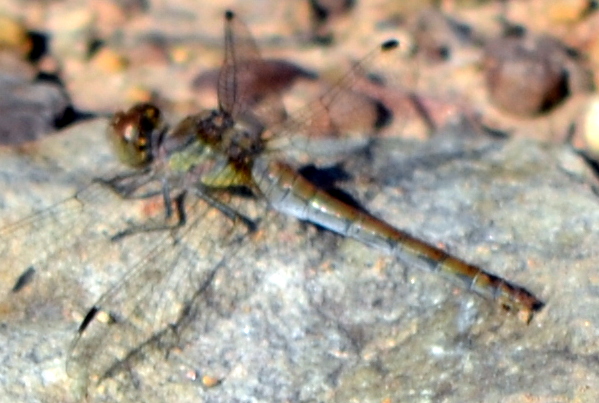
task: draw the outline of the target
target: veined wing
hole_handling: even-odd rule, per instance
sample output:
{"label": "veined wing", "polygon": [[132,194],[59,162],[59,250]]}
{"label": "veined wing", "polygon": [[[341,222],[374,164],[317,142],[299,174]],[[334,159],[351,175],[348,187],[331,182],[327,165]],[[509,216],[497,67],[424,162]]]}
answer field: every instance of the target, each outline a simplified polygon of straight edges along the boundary
{"label": "veined wing", "polygon": [[[218,303],[205,310],[209,294],[217,278],[232,288],[240,282],[221,280],[232,274],[233,259],[238,246],[246,241],[248,233],[253,230],[251,217],[258,217],[256,206],[233,192],[210,188],[202,178],[201,173],[213,172],[212,179],[236,182],[237,171],[233,168],[220,170],[224,159],[207,145],[195,139],[195,134],[184,135],[180,130],[166,133],[155,129],[162,126],[159,111],[153,106],[145,104],[133,107],[129,112],[116,114],[109,126],[109,135],[123,159],[139,169],[131,174],[122,174],[102,180],[102,184],[109,187],[125,199],[133,197],[144,199],[158,198],[163,204],[162,219],[150,222],[136,221],[111,237],[127,244],[124,252],[135,256],[133,264],[117,284],[102,296],[86,314],[79,327],[77,335],[71,346],[68,367],[69,374],[78,379],[81,389],[93,393],[95,386],[111,379],[117,379],[136,361],[145,357],[158,345],[163,349],[177,345],[177,339],[183,335],[186,321],[210,316],[219,310]],[[249,287],[241,287],[225,305],[235,305],[235,298],[243,298]],[[208,124],[214,115],[208,114]]]}
{"label": "veined wing", "polygon": [[71,248],[80,243],[94,242],[97,237],[101,238],[110,237],[110,230],[115,231],[119,224],[123,225],[126,221],[122,218],[103,210],[104,206],[111,205],[120,198],[98,183],[94,183],[79,191],[75,195],[48,207],[30,216],[7,225],[0,229],[0,255],[8,268],[17,272],[30,266],[40,269],[44,265],[51,264],[53,257],[60,249]]}
{"label": "veined wing", "polygon": [[[198,198],[188,206],[188,221],[186,225],[173,230],[134,234],[130,237],[141,238],[150,245],[144,254],[139,254],[139,260],[118,283],[98,300],[81,324],[71,348],[67,372],[78,380],[81,388],[91,394],[97,393],[95,387],[106,382],[119,381],[137,361],[149,359],[152,353],[162,354],[184,342],[186,322],[190,320],[205,322],[207,326],[220,315],[225,315],[250,292],[248,276],[253,275],[247,270],[233,270],[241,263],[237,257],[240,247],[249,241],[247,227],[231,220],[216,209]],[[218,292],[219,297],[215,299],[210,297]]]}
{"label": "veined wing", "polygon": [[[70,293],[78,294],[80,290],[67,290],[63,287],[46,287],[43,293],[37,287],[37,277],[50,277],[64,268],[66,273],[70,268],[90,265],[94,260],[94,254],[110,242],[109,237],[122,229],[128,219],[139,219],[143,213],[141,204],[131,203],[125,213],[117,214],[111,209],[121,201],[115,193],[97,183],[92,183],[92,177],[88,175],[89,161],[83,161],[79,172],[68,175],[68,181],[60,176],[60,170],[53,166],[54,157],[53,152],[54,148],[77,141],[77,133],[71,132],[41,142],[35,158],[49,163],[38,167],[28,156],[19,156],[16,151],[6,150],[3,156],[3,173],[8,179],[7,183],[13,184],[3,195],[6,208],[0,226],[0,272],[3,277],[1,298],[5,313],[21,318],[42,314],[31,309],[20,309],[21,304],[27,304],[18,293],[24,286],[22,273],[35,273],[27,279],[33,279],[29,286],[28,298],[41,298],[41,293],[57,301],[71,301]],[[48,206],[47,199],[57,200],[77,188],[71,184],[65,185],[72,180],[87,183],[72,196]],[[37,201],[38,205],[36,213],[16,221],[9,217],[32,213],[24,207]],[[94,158],[105,163],[103,149],[94,146]],[[25,201],[19,195],[20,189],[27,189],[29,185],[33,189]],[[87,138],[89,147],[95,140]],[[81,161],[74,162],[75,155],[71,160],[75,166]],[[105,121],[101,120],[98,124],[105,126]],[[100,138],[98,143],[103,143],[104,139]],[[63,307],[68,304],[60,302]],[[24,170],[29,174],[23,175]]]}
{"label": "veined wing", "polygon": [[350,136],[360,136],[371,135],[390,122],[394,118],[391,110],[378,99],[373,97],[377,87],[385,87],[385,78],[383,74],[393,71],[393,63],[397,63],[401,54],[398,48],[400,44],[397,40],[391,39],[384,42],[358,61],[336,82],[305,107],[291,114],[283,124],[272,128],[273,136],[278,139],[284,137],[295,139],[299,133],[306,137],[320,139],[328,136],[332,136],[338,139]]}
{"label": "veined wing", "polygon": [[369,78],[369,74],[389,72],[398,61],[401,53],[396,50],[399,44],[396,40],[388,40],[361,59],[333,85],[310,102],[304,107],[288,116],[285,110],[280,93],[263,87],[267,85],[258,77],[260,68],[269,65],[262,58],[247,26],[232,12],[226,12],[225,17],[225,57],[219,73],[217,88],[220,109],[238,121],[257,119],[266,130],[262,137],[269,140],[269,151],[305,149],[309,139],[318,139],[320,149],[323,137],[334,137],[338,146],[340,137],[359,136],[364,137],[381,128],[393,119],[392,112],[380,101],[374,98],[375,93],[383,87],[380,77],[376,80]]}
{"label": "veined wing", "polygon": [[[159,343],[162,348],[176,344],[175,338],[182,336],[186,321],[194,318],[209,321],[211,317],[226,314],[250,289],[244,276],[253,274],[249,270],[233,272],[235,251],[247,238],[248,226],[235,220],[235,206],[248,215],[255,213],[247,200],[234,200],[235,196],[228,193],[216,195],[207,203],[207,195],[197,198],[191,189],[184,205],[187,218],[184,226],[165,229],[165,195],[161,193],[164,177],[154,171],[131,171],[101,178],[106,180],[120,178],[112,183],[120,189],[111,189],[106,182],[95,181],[71,197],[1,229],[3,268],[15,280],[7,282],[6,303],[13,303],[12,287],[19,282],[16,278],[30,266],[39,274],[57,274],[59,267],[76,279],[69,279],[69,284],[52,291],[64,309],[85,309],[73,306],[81,293],[97,293],[108,289],[87,314],[80,312],[85,317],[71,346],[68,362],[69,373],[76,379],[81,391],[95,393],[94,386],[113,377],[118,380],[122,371],[147,354]],[[216,283],[228,288],[223,294],[231,297],[208,298]],[[11,311],[25,314],[33,310],[25,301]],[[171,189],[166,191],[171,199],[180,189]],[[136,199],[124,197],[128,187]],[[92,279],[106,276],[107,280],[99,284]],[[41,282],[35,278],[32,288]],[[215,206],[224,209],[224,215]],[[128,236],[121,235],[132,229]],[[52,289],[46,282],[45,289]],[[146,230],[138,230],[142,224]]]}
{"label": "veined wing", "polygon": [[[331,87],[311,101],[303,108],[288,115],[285,120],[277,124],[268,126],[265,134],[269,151],[283,151],[286,158],[294,158],[299,153],[308,153],[313,158],[322,155],[343,155],[365,146],[372,139],[372,135],[391,122],[394,118],[391,110],[379,100],[371,97],[369,93],[375,92],[372,88],[378,87],[382,88],[383,84],[372,81],[368,78],[369,73],[380,69],[380,65],[388,65],[397,55],[398,41],[390,40],[382,44],[358,62]],[[327,139],[331,144],[326,146]],[[368,91],[362,92],[365,87]]]}

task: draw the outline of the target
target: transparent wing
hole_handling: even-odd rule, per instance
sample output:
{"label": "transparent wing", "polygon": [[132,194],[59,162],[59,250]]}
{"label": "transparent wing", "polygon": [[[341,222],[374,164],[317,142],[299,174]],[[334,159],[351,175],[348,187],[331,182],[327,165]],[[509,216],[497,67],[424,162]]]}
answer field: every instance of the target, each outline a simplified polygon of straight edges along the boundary
{"label": "transparent wing", "polygon": [[[352,68],[336,82],[322,90],[310,103],[290,116],[286,113],[275,77],[290,68],[276,62],[263,60],[247,26],[231,12],[225,14],[225,58],[218,77],[217,90],[220,109],[228,113],[235,119],[244,119],[256,117],[268,131],[265,136],[271,139],[270,150],[291,149],[309,149],[308,138],[339,137],[356,137],[357,132],[363,137],[389,124],[393,119],[404,118],[415,113],[409,95],[397,88],[387,88],[380,73],[398,70],[393,67],[401,62],[401,53],[397,48],[399,44],[396,40],[388,40],[354,64]],[[294,74],[301,77],[311,76],[294,68]]]}
{"label": "transparent wing", "polygon": [[[79,289],[70,289],[68,275],[77,272],[76,268],[93,267],[99,255],[110,249],[110,236],[125,228],[128,219],[139,219],[140,205],[133,200],[124,214],[116,214],[112,209],[121,202],[119,196],[99,184],[92,184],[78,192],[74,196],[59,202],[23,219],[15,221],[0,228],[0,274],[3,279],[0,299],[4,312],[21,319],[31,319],[43,317],[43,310],[31,308],[54,300],[63,309],[67,308],[80,293]],[[31,273],[30,281],[24,284],[21,276],[25,273]],[[49,279],[56,284],[50,286],[37,278]]]}
{"label": "transparent wing", "polygon": [[[242,244],[247,243],[248,227],[244,221],[237,221],[234,212],[241,211],[246,216],[263,214],[263,204],[257,214],[254,203],[246,197],[237,198],[227,193],[212,195],[210,204],[189,194],[185,202],[186,225],[170,229],[134,231],[126,237],[114,237],[132,228],[159,228],[165,224],[164,195],[160,192],[150,197],[143,197],[146,183],[155,194],[156,185],[162,183],[160,177],[145,177],[141,174],[130,176],[137,199],[125,199],[103,183],[95,182],[68,198],[25,218],[0,227],[0,267],[3,277],[2,309],[32,319],[31,314],[47,320],[47,309],[39,310],[35,294],[53,293],[52,299],[60,305],[58,311],[68,314],[74,310],[84,316],[90,305],[76,305],[79,300],[90,300],[89,295],[102,295],[90,309],[69,349],[68,371],[81,387],[80,391],[86,392],[102,381],[115,377],[151,352],[162,354],[177,342],[189,320],[210,322],[210,317],[227,314],[251,289],[244,278],[252,271],[233,271],[237,265],[236,254]],[[215,282],[228,288],[215,297]],[[29,284],[24,284],[32,272],[34,277]]]}
{"label": "transparent wing", "polygon": [[239,118],[254,105],[258,102],[260,97],[267,96],[269,106],[267,115],[262,117],[268,124],[273,122],[272,115],[279,119],[284,113],[284,108],[279,94],[271,92],[262,95],[256,85],[259,80],[260,70],[268,65],[263,61],[257,46],[247,26],[231,11],[227,11],[225,15],[224,46],[224,60],[220,70],[217,87],[219,108],[228,113],[234,118]]}
{"label": "transparent wing", "polygon": [[385,87],[384,80],[380,78],[375,79],[370,75],[383,71],[389,71],[389,66],[397,60],[398,54],[397,50],[398,42],[393,39],[385,42],[359,61],[335,83],[300,110],[293,113],[281,124],[269,128],[270,145],[274,148],[290,148],[301,149],[305,148],[307,139],[321,139],[332,136],[336,138],[354,136],[358,133],[363,136],[381,128],[394,119],[393,112],[386,104],[382,96]]}
{"label": "transparent wing", "polygon": [[[94,387],[108,379],[119,379],[137,360],[146,359],[152,352],[167,351],[177,345],[189,320],[209,322],[211,317],[222,314],[236,305],[235,300],[242,298],[250,291],[238,277],[249,275],[247,271],[235,271],[237,253],[248,240],[248,228],[223,214],[202,200],[195,200],[192,206],[187,206],[189,217],[184,226],[172,230],[143,232],[126,237],[128,251],[133,253],[142,248],[136,255],[140,257],[118,284],[100,298],[84,319],[70,349],[67,370],[88,393],[94,393]],[[215,299],[212,292],[215,282],[227,284],[234,288],[236,284],[242,284],[237,291]]]}

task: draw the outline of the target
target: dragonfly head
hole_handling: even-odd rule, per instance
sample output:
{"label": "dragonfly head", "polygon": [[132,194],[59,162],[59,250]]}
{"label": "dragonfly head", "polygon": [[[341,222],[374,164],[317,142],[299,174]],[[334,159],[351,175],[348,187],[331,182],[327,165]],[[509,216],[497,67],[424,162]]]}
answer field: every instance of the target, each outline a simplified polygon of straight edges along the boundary
{"label": "dragonfly head", "polygon": [[107,135],[114,151],[117,155],[120,161],[132,167],[140,168],[148,165],[153,160],[155,147],[159,142],[165,130],[165,125],[160,112],[156,106],[146,103],[142,103],[134,106],[126,112],[119,112],[114,115],[109,124],[107,131]]}

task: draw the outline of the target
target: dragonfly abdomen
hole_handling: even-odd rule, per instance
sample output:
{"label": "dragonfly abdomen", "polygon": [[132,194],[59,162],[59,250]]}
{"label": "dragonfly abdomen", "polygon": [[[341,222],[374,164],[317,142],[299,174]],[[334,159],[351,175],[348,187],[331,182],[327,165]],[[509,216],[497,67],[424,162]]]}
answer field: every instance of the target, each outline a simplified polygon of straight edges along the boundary
{"label": "dragonfly abdomen", "polygon": [[469,290],[487,298],[495,301],[506,309],[522,313],[524,321],[529,322],[535,312],[541,309],[545,305],[526,289],[511,283],[500,277],[487,272],[478,267],[453,256],[442,250],[426,243],[404,232],[395,230],[403,236],[398,242],[394,255],[405,263],[437,273]]}
{"label": "dragonfly abdomen", "polygon": [[442,250],[416,238],[369,214],[349,205],[321,190],[299,175],[289,166],[280,162],[271,162],[266,164],[258,164],[259,173],[254,172],[256,182],[264,195],[276,210],[316,224],[347,237],[353,238],[363,243],[395,256],[404,263],[435,272],[486,298],[494,300],[507,309],[522,313],[525,321],[530,321],[534,313],[542,308],[543,303],[527,290],[455,257]]}

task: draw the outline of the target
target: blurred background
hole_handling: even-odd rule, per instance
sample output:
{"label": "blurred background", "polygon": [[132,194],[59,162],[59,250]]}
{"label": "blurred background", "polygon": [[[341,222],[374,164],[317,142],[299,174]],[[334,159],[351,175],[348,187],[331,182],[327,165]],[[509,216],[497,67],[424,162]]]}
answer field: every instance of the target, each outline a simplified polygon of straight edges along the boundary
{"label": "blurred background", "polygon": [[386,39],[397,38],[401,43],[395,59],[378,68],[385,75],[384,86],[347,82],[346,106],[336,108],[337,120],[346,122],[347,127],[369,127],[373,118],[352,116],[370,102],[377,102],[390,111],[396,125],[391,134],[424,139],[442,127],[465,120],[485,131],[491,130],[496,134],[533,137],[552,142],[569,142],[593,156],[599,154],[599,141],[595,135],[597,101],[594,92],[599,54],[597,3],[583,0],[477,1],[288,0],[225,1],[218,3],[179,0],[175,2],[138,0],[44,1],[5,0],[0,7],[0,107],[3,117],[0,127],[0,143],[15,144],[33,140],[82,118],[110,113],[139,101],[155,101],[176,120],[203,107],[216,106],[215,84],[222,57],[222,13],[231,8],[248,24],[264,57],[271,62],[268,73],[255,77],[253,91],[282,93],[288,110],[292,112],[331,87],[354,65]]}

